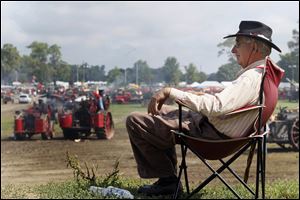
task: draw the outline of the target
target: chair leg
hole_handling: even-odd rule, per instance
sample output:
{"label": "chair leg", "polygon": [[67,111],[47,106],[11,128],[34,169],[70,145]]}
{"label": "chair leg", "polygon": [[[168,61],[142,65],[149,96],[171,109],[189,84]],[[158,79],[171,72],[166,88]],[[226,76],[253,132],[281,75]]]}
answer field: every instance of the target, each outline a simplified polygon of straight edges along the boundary
{"label": "chair leg", "polygon": [[264,196],[264,173],[263,158],[264,160],[263,151],[263,143],[262,138],[258,138],[257,144],[258,142],[257,149],[257,163],[256,180],[256,193],[255,197],[256,199],[259,198],[259,186],[261,180],[262,188],[262,196]]}
{"label": "chair leg", "polygon": [[266,155],[267,151],[266,140],[266,135],[264,135],[262,143],[262,198],[265,199],[265,178],[266,162]]}
{"label": "chair leg", "polygon": [[189,185],[187,173],[187,168],[185,159],[187,150],[187,147],[183,144],[181,144],[181,149],[182,159],[181,163],[179,167],[180,169],[179,174],[177,180],[177,184],[175,193],[173,195],[173,199],[177,199],[178,197],[178,195],[179,185],[182,173],[182,169],[184,172],[186,188],[188,194],[190,193],[189,189]]}
{"label": "chair leg", "polygon": [[222,180],[222,182],[238,199],[242,199],[241,198],[231,186],[224,180],[220,174],[222,171],[228,167],[228,163],[224,163],[224,165],[217,170],[212,169],[212,167],[204,160],[202,160],[205,165],[214,173],[212,174],[196,188],[191,192],[187,198],[188,199],[192,197],[193,195],[197,193],[209,183],[215,178],[218,177],[221,182]]}
{"label": "chair leg", "polygon": [[[228,166],[238,158],[243,152],[250,147],[251,143],[250,143],[246,145],[241,149],[238,152],[222,165],[219,169],[215,170],[210,166],[208,162],[206,162],[204,158],[203,158],[196,152],[194,152],[198,157],[213,173],[195,189],[191,192],[191,194],[186,198],[190,198],[191,197],[198,192],[216,177],[218,177],[223,183],[236,197],[240,199],[241,197],[235,192],[233,188],[229,186],[225,180],[220,176],[220,173],[227,168],[228,170]],[[192,148],[191,150],[193,151]]]}
{"label": "chair leg", "polygon": [[183,168],[184,172],[185,180],[186,189],[188,194],[190,193],[189,187],[189,183],[188,179],[187,170],[186,160],[185,159],[187,150],[187,146],[184,146],[184,152],[183,150],[184,156],[183,165],[184,163]]}
{"label": "chair leg", "polygon": [[[252,191],[252,190],[247,184],[244,180],[242,180],[240,176],[233,170],[228,166],[227,165],[227,170],[243,185],[254,197],[255,195],[254,191]],[[225,165],[225,163],[222,159],[218,160],[224,165]]]}

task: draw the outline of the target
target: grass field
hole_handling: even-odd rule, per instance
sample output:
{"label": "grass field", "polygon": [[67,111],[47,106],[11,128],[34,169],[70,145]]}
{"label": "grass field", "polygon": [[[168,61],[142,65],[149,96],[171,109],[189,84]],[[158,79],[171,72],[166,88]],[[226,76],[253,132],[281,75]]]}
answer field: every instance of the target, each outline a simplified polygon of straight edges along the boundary
{"label": "grass field", "polygon": [[280,109],[280,108],[287,107],[289,109],[294,109],[299,108],[299,102],[290,102],[287,100],[279,100],[278,102],[275,110],[274,113],[278,113]]}
{"label": "grass field", "polygon": [[[92,183],[81,178],[79,182],[74,179],[59,183],[50,182],[46,184],[33,186],[21,185],[7,185],[3,187],[1,185],[1,199],[16,198],[24,199],[41,198],[77,199],[81,198],[90,199],[98,199],[103,197],[89,193],[88,188]],[[155,197],[151,198],[142,196],[137,193],[137,188],[141,185],[149,182],[139,179],[132,179],[124,178],[116,172],[113,176],[108,175],[103,177],[97,177],[96,181],[92,184],[95,185],[105,187],[111,185],[129,190],[137,199],[171,198],[170,196],[162,197]],[[293,180],[275,180],[266,184],[266,198],[271,199],[299,199],[299,181]],[[135,111],[146,112],[147,108],[137,104],[128,104],[126,105],[111,105],[110,109],[113,114],[113,117],[116,129],[125,129],[124,121],[126,117],[130,112]],[[224,199],[230,199],[235,197],[223,186],[211,187],[207,186],[201,192],[195,196],[195,198]],[[11,136],[13,129],[13,111],[5,112],[1,112],[1,139]],[[293,109],[299,106],[297,102],[279,101],[275,113],[279,112],[279,107],[287,106],[289,109]],[[246,198],[251,198],[244,189],[237,187],[239,193]],[[59,130],[58,126],[55,130]]]}
{"label": "grass field", "polygon": [[[134,111],[147,112],[147,108],[142,106],[139,104],[130,104],[124,105],[116,104],[112,104],[110,108],[110,109],[113,114],[114,124],[116,129],[125,127],[124,121],[123,120],[127,114]],[[12,112],[1,112],[1,138],[3,138],[11,136],[13,132],[13,118],[14,112],[10,111]],[[297,102],[290,102],[287,100],[279,100],[276,108],[274,112],[275,114],[279,112],[279,108],[282,107],[287,107],[291,109],[299,108],[299,103]],[[56,130],[60,130],[59,129],[58,125],[55,125]]]}
{"label": "grass field", "polygon": [[[80,181],[72,180],[59,183],[55,183],[51,182],[47,184],[31,186],[31,187],[24,185],[8,185],[4,187],[1,187],[1,199],[17,198],[20,199],[33,199],[37,198],[46,199],[101,199],[105,198],[114,199],[114,196],[106,197],[92,193],[88,190],[91,185],[95,185],[99,187],[106,187],[109,185],[125,189],[131,192],[135,199],[171,199],[173,196],[158,196],[150,197],[139,194],[137,192],[138,187],[142,184],[146,184],[149,182],[141,182],[140,180],[130,179],[125,179],[121,177],[114,178],[113,183],[109,182],[104,183],[103,180],[107,180],[107,176],[98,180],[98,184],[91,184],[90,182],[81,180]],[[278,180],[271,183],[267,182],[266,185],[266,199],[299,199],[299,181],[292,181]],[[216,187],[207,186],[203,189],[192,198],[196,199],[231,199],[236,198],[226,187],[221,185]],[[241,186],[234,186],[234,188],[241,197],[248,199],[255,198]],[[186,197],[187,193],[184,191],[182,198]],[[254,189],[252,184],[252,189]]]}

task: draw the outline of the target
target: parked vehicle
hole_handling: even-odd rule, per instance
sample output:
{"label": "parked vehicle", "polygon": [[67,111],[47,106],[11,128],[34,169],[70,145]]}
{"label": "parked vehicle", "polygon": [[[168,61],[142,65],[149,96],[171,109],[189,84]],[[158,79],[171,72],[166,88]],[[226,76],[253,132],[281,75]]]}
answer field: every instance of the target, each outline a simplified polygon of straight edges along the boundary
{"label": "parked vehicle", "polygon": [[[70,105],[71,102],[68,102],[64,105],[66,106],[62,113],[58,113],[59,123],[60,126],[63,131],[64,138],[69,139],[74,139],[85,138],[89,136],[94,133],[98,139],[111,139],[114,135],[114,125],[111,112],[108,111],[109,106],[110,102],[110,98],[108,96],[104,96],[98,99],[94,99],[82,100],[80,103],[76,102],[72,102],[73,105]],[[104,101],[101,103],[103,106],[103,108],[99,108],[99,100]]]}
{"label": "parked vehicle", "polygon": [[282,107],[284,108],[280,108],[280,112],[277,114],[277,118],[269,124],[270,132],[272,132],[268,135],[267,140],[267,142],[272,143],[277,143],[280,147],[285,148],[291,148],[299,151],[299,109],[292,110],[288,110],[287,107]]}
{"label": "parked vehicle", "polygon": [[6,104],[9,102],[14,103],[14,98],[12,96],[6,95],[3,97],[3,103]]}
{"label": "parked vehicle", "polygon": [[121,104],[127,103],[129,102],[131,98],[131,94],[128,92],[120,92],[116,94],[114,100],[116,103]]}
{"label": "parked vehicle", "polygon": [[127,89],[119,88],[114,96],[113,101],[119,104],[130,103],[142,103],[143,99],[143,95],[141,90],[135,89]]}
{"label": "parked vehicle", "polygon": [[29,108],[29,109],[21,111],[17,111],[15,112],[14,129],[14,137],[17,141],[18,140],[30,139],[33,135],[37,134],[41,134],[41,138],[44,139],[52,139],[53,137],[53,125],[51,128],[50,123],[50,118],[48,114],[44,115],[38,110],[33,107]]}
{"label": "parked vehicle", "polygon": [[21,94],[19,97],[19,103],[31,103],[32,101],[31,97],[27,94]]}

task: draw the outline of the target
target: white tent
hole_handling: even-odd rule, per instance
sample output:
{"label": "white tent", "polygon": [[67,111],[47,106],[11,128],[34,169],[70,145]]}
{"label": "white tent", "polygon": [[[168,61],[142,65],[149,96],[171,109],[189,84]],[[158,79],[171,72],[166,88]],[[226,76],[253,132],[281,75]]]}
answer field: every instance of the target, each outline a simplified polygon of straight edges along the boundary
{"label": "white tent", "polygon": [[16,81],[12,82],[13,87],[14,86],[18,86],[21,85],[21,82]]}
{"label": "white tent", "polygon": [[225,87],[230,86],[228,85],[232,85],[232,82],[230,81],[222,81],[221,84]]}
{"label": "white tent", "polygon": [[197,88],[200,86],[200,83],[196,82],[193,82],[193,83],[187,86]]}
{"label": "white tent", "polygon": [[290,83],[288,82],[280,82],[279,87],[279,89],[285,89],[283,88],[289,89],[290,87]]}
{"label": "white tent", "polygon": [[205,81],[201,83],[198,87],[198,88],[213,87],[219,87],[224,88],[224,86],[220,83],[217,81]]}
{"label": "white tent", "polygon": [[179,82],[178,85],[179,87],[183,87],[187,86],[187,82],[183,81],[184,82]]}

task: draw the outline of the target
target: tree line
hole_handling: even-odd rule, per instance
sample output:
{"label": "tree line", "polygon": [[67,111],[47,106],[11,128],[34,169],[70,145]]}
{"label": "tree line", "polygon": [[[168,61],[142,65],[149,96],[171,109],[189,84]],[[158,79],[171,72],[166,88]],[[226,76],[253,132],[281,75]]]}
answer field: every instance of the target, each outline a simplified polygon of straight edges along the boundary
{"label": "tree line", "polygon": [[[228,57],[228,62],[220,66],[216,73],[208,74],[198,70],[198,67],[192,63],[184,67],[185,71],[184,74],[180,69],[180,64],[175,57],[167,57],[162,67],[156,68],[151,68],[145,60],[139,60],[135,62],[131,68],[123,68],[117,65],[106,73],[106,65],[91,65],[86,62],[81,64],[70,64],[62,60],[61,47],[56,44],[50,45],[43,42],[34,41],[26,47],[31,51],[29,55],[20,55],[16,47],[9,43],[5,44],[1,48],[1,83],[10,83],[16,80],[23,82],[31,82],[32,80],[43,83],[47,83],[58,80],[73,83],[79,81],[105,81],[119,85],[123,85],[128,83],[147,84],[151,84],[159,82],[164,82],[169,85],[176,85],[181,81],[185,81],[190,84],[196,81],[201,82],[207,80],[226,81],[230,81],[234,80],[236,73],[241,69],[230,52],[234,42],[231,37],[218,45],[219,50],[218,55],[220,56],[224,55]],[[292,30],[292,40],[287,43],[290,52],[280,55],[280,60],[276,63],[286,71],[284,79],[288,78],[299,82],[299,30]]]}

